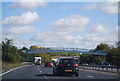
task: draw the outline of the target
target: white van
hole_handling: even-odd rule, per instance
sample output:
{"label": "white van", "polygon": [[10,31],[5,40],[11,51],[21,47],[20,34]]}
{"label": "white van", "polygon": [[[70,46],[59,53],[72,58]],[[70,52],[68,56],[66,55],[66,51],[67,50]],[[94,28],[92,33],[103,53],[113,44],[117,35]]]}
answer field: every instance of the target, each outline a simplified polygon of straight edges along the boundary
{"label": "white van", "polygon": [[37,65],[41,65],[41,57],[34,57],[34,64]]}

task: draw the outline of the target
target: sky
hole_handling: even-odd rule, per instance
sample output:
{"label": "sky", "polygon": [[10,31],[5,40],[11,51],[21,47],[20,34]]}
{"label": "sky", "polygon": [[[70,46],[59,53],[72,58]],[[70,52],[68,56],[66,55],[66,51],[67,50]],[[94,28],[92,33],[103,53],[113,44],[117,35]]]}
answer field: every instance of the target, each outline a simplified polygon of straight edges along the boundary
{"label": "sky", "polygon": [[2,2],[2,21],[1,19],[2,24],[2,28],[0,28],[1,31],[2,29],[2,41],[6,38],[11,39],[13,39],[14,43],[18,48],[22,48],[24,46],[29,48],[32,45],[36,45],[40,47],[58,47],[79,48],[88,48],[92,49],[96,47],[96,45],[100,44],[101,43],[106,43],[110,45],[114,45],[118,39],[118,3],[116,2],[47,2],[43,0],[42,2],[36,2],[32,0],[32,2],[23,2],[26,0],[22,0],[18,2]]}

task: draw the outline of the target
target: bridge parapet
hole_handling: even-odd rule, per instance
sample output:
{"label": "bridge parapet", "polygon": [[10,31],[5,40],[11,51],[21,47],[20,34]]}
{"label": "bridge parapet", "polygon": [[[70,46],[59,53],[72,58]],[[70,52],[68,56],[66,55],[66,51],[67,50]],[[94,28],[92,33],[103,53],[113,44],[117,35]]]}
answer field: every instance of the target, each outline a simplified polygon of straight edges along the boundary
{"label": "bridge parapet", "polygon": [[89,49],[77,48],[50,48],[50,50],[66,50],[79,51],[89,51],[93,49]]}

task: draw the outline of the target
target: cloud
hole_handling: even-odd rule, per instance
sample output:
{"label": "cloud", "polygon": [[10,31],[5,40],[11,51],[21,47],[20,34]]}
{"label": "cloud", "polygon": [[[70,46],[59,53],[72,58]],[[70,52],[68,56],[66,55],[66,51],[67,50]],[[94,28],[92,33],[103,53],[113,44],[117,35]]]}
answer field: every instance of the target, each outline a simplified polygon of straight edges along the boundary
{"label": "cloud", "polygon": [[[17,48],[22,48],[24,46],[29,48],[31,45],[35,45],[35,42],[25,38],[17,38],[17,36],[14,40],[14,44],[17,46],[19,47]],[[37,43],[36,42],[36,44],[37,44]]]}
{"label": "cloud", "polygon": [[11,39],[14,39],[16,37],[12,34],[8,34],[10,33],[3,32],[2,37],[3,41],[5,38]]}
{"label": "cloud", "polygon": [[103,4],[101,8],[101,12],[102,11],[106,13],[113,14],[117,14],[118,12],[118,2],[107,2]]}
{"label": "cloud", "polygon": [[71,15],[65,18],[62,18],[57,21],[52,25],[53,31],[56,30],[54,31],[58,30],[57,31],[70,33],[75,32],[79,32],[83,31],[83,30],[88,23],[89,22],[89,18],[85,17],[86,16],[76,15]]}
{"label": "cloud", "polygon": [[97,24],[90,29],[92,33],[99,34],[105,34],[109,33],[108,29],[101,24]]}
{"label": "cloud", "polygon": [[[84,29],[88,23],[90,21],[89,18],[85,17],[86,16],[76,15],[71,15],[69,16],[68,16],[64,18],[62,18],[53,23],[51,27],[51,30],[47,32],[38,32],[36,35],[32,36],[31,40],[34,41],[39,42],[39,46],[40,45],[47,47],[68,47],[85,48],[94,48],[97,44],[102,43],[108,43],[112,44],[116,41],[117,37],[110,32],[112,31],[108,30],[108,28],[101,24],[96,24],[92,27],[90,28],[89,33],[88,33],[84,31],[85,33],[86,34],[81,34],[81,33]],[[112,34],[111,36],[109,35],[110,33]]]}
{"label": "cloud", "polygon": [[100,35],[91,33],[83,35],[84,36],[80,35],[76,35],[65,33],[67,34],[61,34],[61,35],[54,32],[41,32],[37,33],[37,34],[33,36],[31,40],[36,42],[40,44],[37,44],[42,46],[49,47],[68,47],[83,48],[94,48],[97,44],[102,43],[107,43],[112,44],[116,42],[117,41],[117,37],[112,35],[113,36],[109,36],[108,34],[104,36],[103,34],[102,36]]}
{"label": "cloud", "polygon": [[86,34],[83,38],[84,43],[85,42],[94,43],[100,43],[105,41],[105,40],[104,36],[100,36],[96,34]]}
{"label": "cloud", "polygon": [[110,45],[114,45],[117,40],[117,36],[113,36],[113,35],[110,36],[109,34],[100,36],[101,35],[93,34],[87,34],[85,35],[83,40],[85,41],[83,42],[88,42],[89,45],[93,48],[97,45],[101,43],[106,43]]}
{"label": "cloud", "polygon": [[99,5],[96,3],[91,3],[93,4],[88,4],[83,7],[82,9],[85,10],[90,10],[94,9]]}
{"label": "cloud", "polygon": [[87,4],[82,8],[80,9],[87,10],[91,10],[95,9],[101,11],[105,13],[112,14],[117,14],[118,12],[118,7],[119,9],[118,4],[118,0],[113,0],[115,1],[111,0],[107,0],[106,2],[102,3],[95,3],[95,2]]}
{"label": "cloud", "polygon": [[35,31],[35,27],[27,26],[21,26],[23,27],[20,26],[18,27],[13,27],[8,30],[8,33],[15,34],[25,34],[30,33],[34,31]]}
{"label": "cloud", "polygon": [[25,25],[30,24],[39,19],[39,17],[37,13],[35,12],[28,12],[24,13],[22,15],[18,16],[13,16],[7,17],[7,18],[3,20],[3,24],[6,25],[10,25],[14,26],[15,25],[20,25],[18,26],[23,25]]}
{"label": "cloud", "polygon": [[34,41],[39,42],[42,46],[51,47],[71,47],[69,46],[74,47],[75,47],[76,44],[79,44],[79,40],[77,40],[77,38],[70,34],[65,34],[67,33],[61,34],[60,34],[57,32],[41,32],[37,33],[37,34],[33,36],[31,40]]}
{"label": "cloud", "polygon": [[107,0],[107,2],[119,2],[119,0]]}
{"label": "cloud", "polygon": [[[96,25],[92,28],[90,29],[94,29],[95,32],[93,34],[93,31],[88,31],[91,33],[85,33],[84,35],[78,34],[74,35],[75,31],[73,34],[73,32],[71,33],[67,32],[59,31],[57,29],[53,31],[45,32],[39,32],[31,38],[31,40],[36,42],[40,44],[37,45],[41,45],[47,47],[68,47],[83,48],[95,48],[95,46],[101,43],[107,43],[111,45],[115,45],[114,44],[117,40],[117,36],[115,35],[114,34],[115,31],[116,32],[117,29],[115,27],[114,30],[116,30],[113,32],[106,29],[103,25],[98,24]],[[96,27],[95,29],[93,28]],[[102,32],[102,36],[101,34]]]}
{"label": "cloud", "polygon": [[0,27],[0,42],[2,39],[2,27]]}
{"label": "cloud", "polygon": [[14,3],[8,6],[11,8],[17,8],[15,7],[26,9],[34,9],[41,6],[46,6],[47,4],[48,3],[43,0],[20,0],[20,2]]}
{"label": "cloud", "polygon": [[119,26],[115,26],[117,27],[113,27],[115,28],[110,30],[112,30],[109,35],[113,37],[116,37],[118,42],[119,39],[120,41],[120,36],[119,31],[120,33],[120,27]]}

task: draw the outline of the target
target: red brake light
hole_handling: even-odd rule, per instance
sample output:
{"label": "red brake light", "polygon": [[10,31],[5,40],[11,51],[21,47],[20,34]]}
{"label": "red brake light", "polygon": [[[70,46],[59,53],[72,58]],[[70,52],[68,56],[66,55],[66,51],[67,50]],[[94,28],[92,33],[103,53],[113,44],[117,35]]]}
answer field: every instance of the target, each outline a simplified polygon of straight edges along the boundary
{"label": "red brake light", "polygon": [[74,64],[74,67],[78,67],[78,64]]}
{"label": "red brake light", "polygon": [[53,64],[51,63],[48,64],[51,66],[53,66]]}
{"label": "red brake light", "polygon": [[52,66],[53,66],[52,62],[51,65]]}
{"label": "red brake light", "polygon": [[59,66],[63,66],[63,64],[59,64]]}

